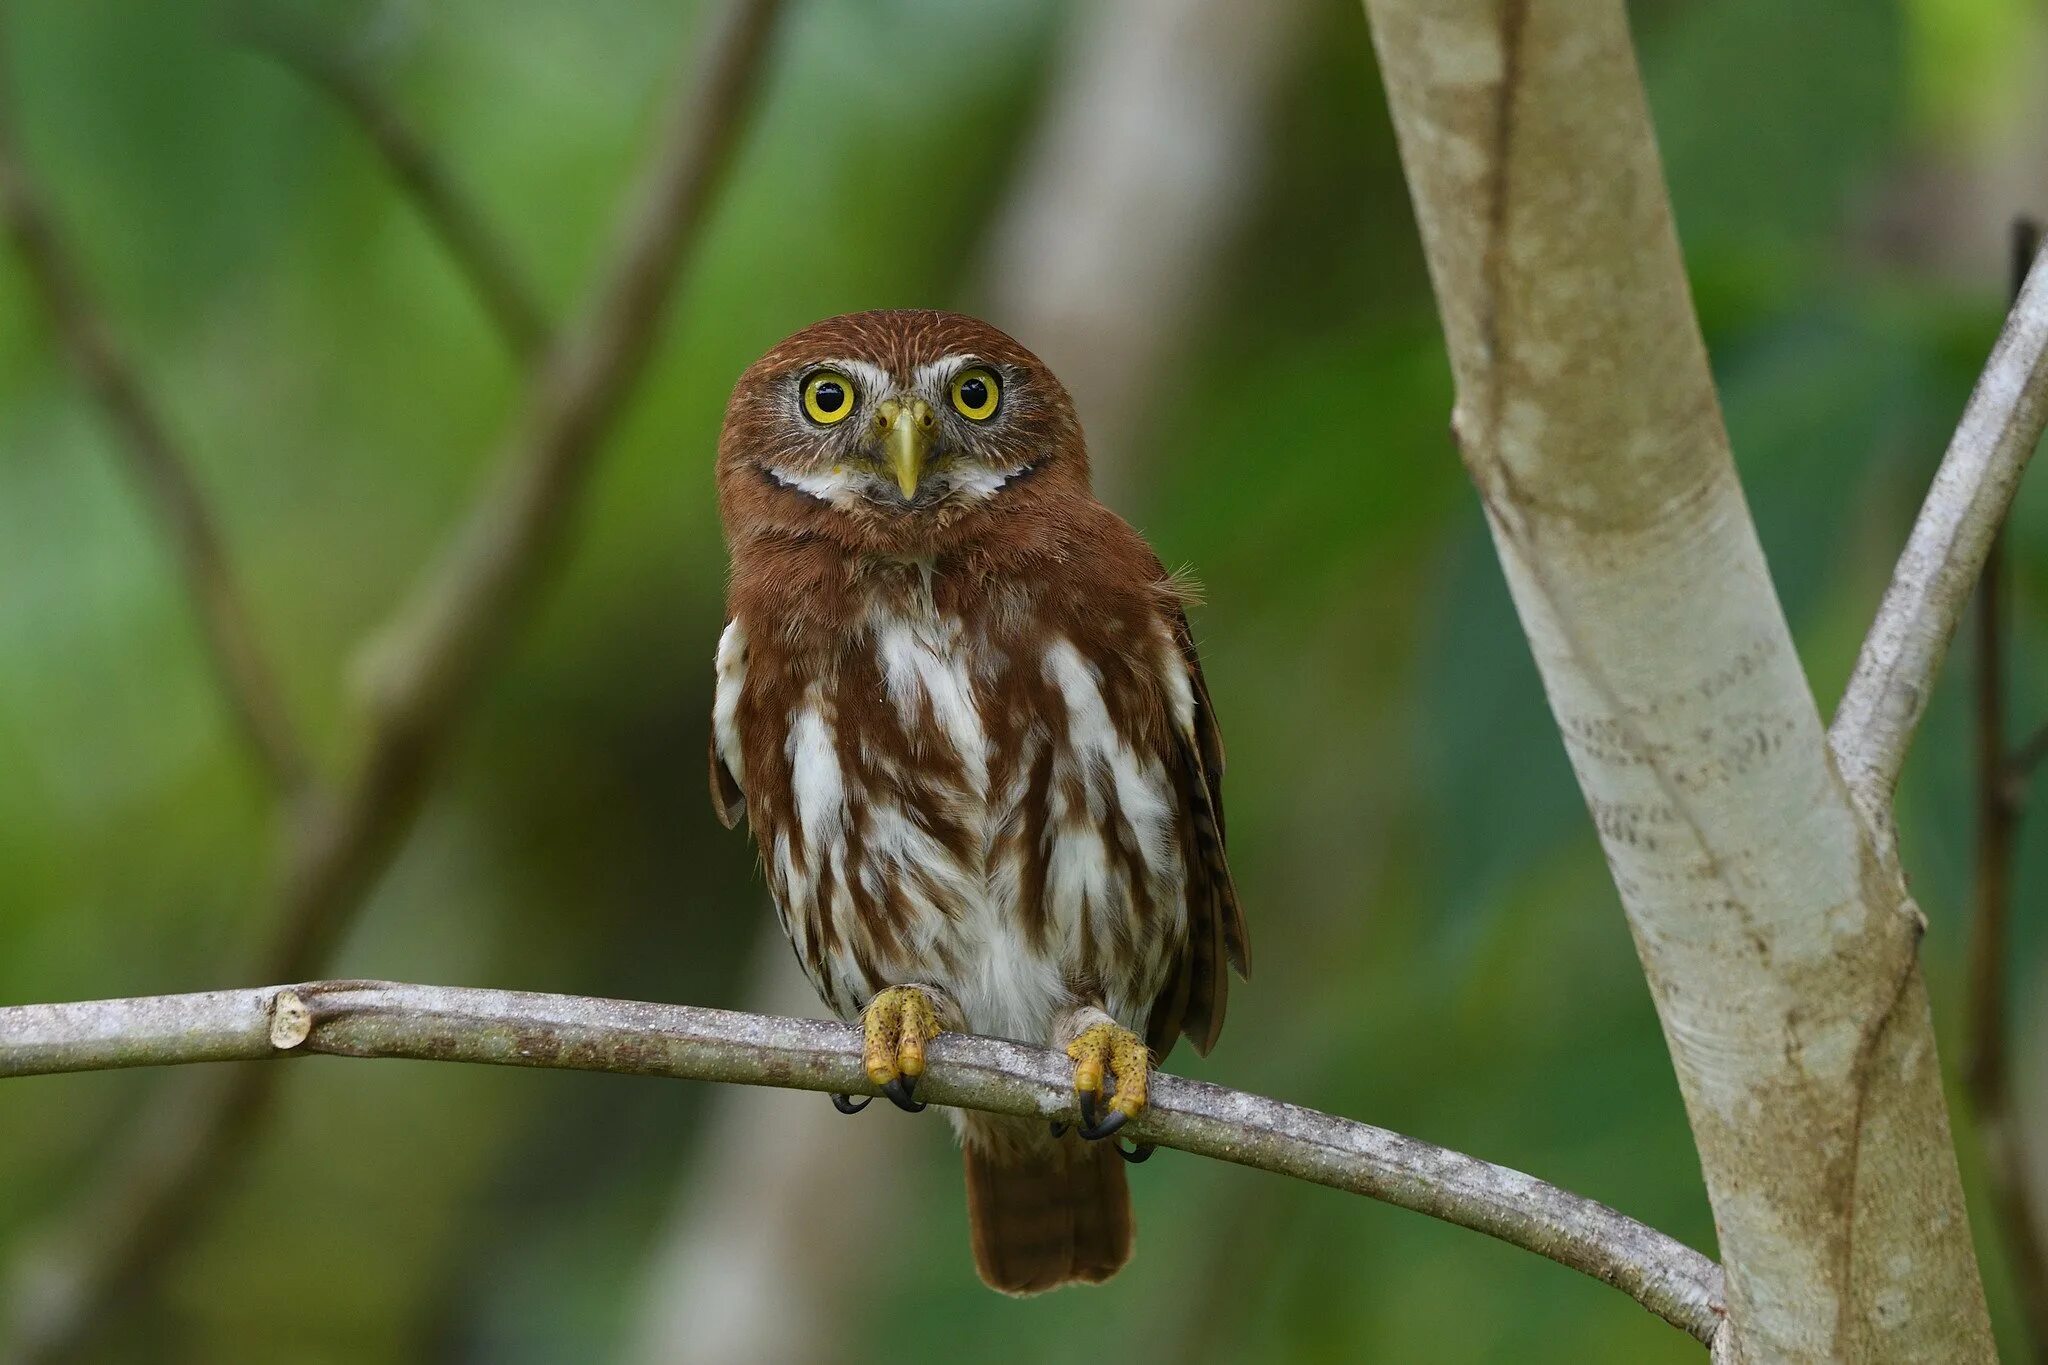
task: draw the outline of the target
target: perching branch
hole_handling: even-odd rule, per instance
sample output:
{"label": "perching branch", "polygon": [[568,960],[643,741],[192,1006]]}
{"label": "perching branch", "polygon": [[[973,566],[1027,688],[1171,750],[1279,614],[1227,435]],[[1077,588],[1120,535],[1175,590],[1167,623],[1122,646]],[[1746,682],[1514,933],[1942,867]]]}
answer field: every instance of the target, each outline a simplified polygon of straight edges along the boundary
{"label": "perching branch", "polygon": [[541,354],[550,337],[547,317],[498,234],[494,232],[442,161],[415,132],[359,61],[266,11],[251,10],[241,15],[237,30],[255,47],[330,97],[355,122],[386,163],[390,173],[465,278],[516,359],[525,364]]}
{"label": "perching branch", "polygon": [[[2029,765],[2026,752],[2008,755],[2005,734],[2006,684],[2007,556],[2002,524],[1986,558],[1977,605],[1976,769],[1977,857],[1965,1020],[1965,1084],[1976,1118],[1994,1205],[2037,1358],[2048,1356],[2048,1252],[2044,1250],[2013,1093],[2008,1042],[2008,948],[2023,786]],[[2016,292],[2041,244],[2040,226],[2023,219],[2014,225],[2015,288]]]}
{"label": "perching branch", "polygon": [[[700,80],[680,88],[580,320],[551,345],[535,370],[491,486],[370,654],[366,751],[342,794],[289,826],[278,912],[262,969],[272,979],[316,974],[406,835],[487,667],[512,634],[567,528],[602,440],[647,364],[671,286],[744,122],[783,0],[730,0]],[[67,1358],[109,1314],[109,1306],[149,1271],[198,1219],[267,1106],[272,1072],[242,1070],[209,1087],[173,1090],[133,1125],[134,1141],[50,1244],[32,1246],[13,1266],[11,1336],[0,1345],[0,1360]]]}
{"label": "perching branch", "polygon": [[1890,583],[1829,731],[1838,766],[1873,826],[1888,831],[1891,801],[1903,762],[1950,642],[2029,460],[2048,425],[2048,270],[2037,256],[1954,433]]}
{"label": "perching branch", "polygon": [[[317,983],[170,996],[0,1008],[0,1077],[193,1062],[264,1059],[317,1053],[600,1071],[859,1094],[876,1093],[861,1070],[859,1034],[843,1024],[669,1005],[502,991],[371,982]],[[1354,1121],[1208,1084],[1162,1075],[1152,1083],[1150,1108],[1124,1130],[1132,1138],[1373,1197],[1499,1238],[1617,1287],[1669,1322],[1706,1343],[1719,1325],[1720,1272],[1701,1254],[1614,1210],[1518,1172]],[[949,1034],[933,1042],[919,1096],[939,1104],[1072,1122],[1071,1063],[1054,1052],[985,1037]]]}
{"label": "perching branch", "polygon": [[115,341],[15,144],[4,89],[0,89],[0,218],[68,356],[115,430],[117,445],[170,542],[231,715],[267,781],[281,799],[294,800],[305,791],[312,770],[263,650],[217,525],[198,486],[191,459],[181,449],[169,425]]}

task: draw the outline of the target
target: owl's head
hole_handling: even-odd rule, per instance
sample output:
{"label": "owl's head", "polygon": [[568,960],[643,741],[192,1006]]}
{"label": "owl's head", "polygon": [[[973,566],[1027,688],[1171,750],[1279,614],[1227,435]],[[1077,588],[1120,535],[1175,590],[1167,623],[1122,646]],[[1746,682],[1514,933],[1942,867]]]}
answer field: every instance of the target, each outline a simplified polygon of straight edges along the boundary
{"label": "owl's head", "polygon": [[885,310],[839,316],[811,325],[775,346],[740,377],[727,410],[717,463],[721,498],[729,533],[736,537],[781,532],[827,536],[855,548],[885,554],[921,555],[953,547],[1000,528],[1014,514],[1087,487],[1086,456],[1070,400],[1062,385],[1038,359],[1003,332],[969,316],[929,310]]}

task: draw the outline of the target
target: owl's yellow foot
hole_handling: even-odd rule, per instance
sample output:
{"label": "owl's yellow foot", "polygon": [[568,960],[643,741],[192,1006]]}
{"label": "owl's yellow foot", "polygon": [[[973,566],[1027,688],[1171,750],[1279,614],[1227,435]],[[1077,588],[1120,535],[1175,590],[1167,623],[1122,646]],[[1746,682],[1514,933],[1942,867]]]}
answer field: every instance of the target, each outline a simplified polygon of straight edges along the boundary
{"label": "owl's yellow foot", "polygon": [[925,1069],[925,1044],[942,1031],[939,1009],[931,992],[919,986],[894,986],[877,993],[863,1013],[864,1038],[863,1065],[868,1078],[901,1109],[914,1113],[927,1107],[914,1099],[915,1084]]}
{"label": "owl's yellow foot", "polygon": [[[1145,1108],[1151,1060],[1145,1041],[1133,1032],[1105,1020],[1087,1026],[1066,1049],[1076,1064],[1073,1082],[1083,1123],[1077,1133],[1084,1139],[1095,1140],[1111,1136]],[[1114,1086],[1106,1114],[1100,1114],[1105,1080],[1113,1074]]]}

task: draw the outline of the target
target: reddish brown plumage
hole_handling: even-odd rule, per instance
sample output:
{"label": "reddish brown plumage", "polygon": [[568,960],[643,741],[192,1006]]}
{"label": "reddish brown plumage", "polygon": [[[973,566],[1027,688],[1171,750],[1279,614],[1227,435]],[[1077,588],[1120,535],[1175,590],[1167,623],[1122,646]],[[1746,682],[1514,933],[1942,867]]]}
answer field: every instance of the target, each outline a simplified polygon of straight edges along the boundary
{"label": "reddish brown plumage", "polygon": [[[1246,968],[1246,941],[1224,853],[1220,742],[1178,589],[1137,533],[1090,496],[1082,435],[1063,387],[1033,356],[991,326],[958,315],[903,310],[828,319],[781,343],[739,379],[720,443],[717,481],[733,566],[711,757],[713,801],[728,824],[744,809],[801,964],[831,1009],[849,1019],[882,988],[916,982],[946,992],[971,1030],[1060,1046],[1079,1009],[1101,1009],[1164,1054],[1181,1035],[1206,1053],[1222,1027],[1229,965]],[[1106,1276],[1129,1254],[1130,1224],[1121,1171],[1108,1147],[1054,1143],[1041,1129],[964,1119],[977,1264],[991,1284],[1017,1292]],[[928,401],[939,410],[929,469],[909,496],[882,474],[879,451],[883,399]],[[806,418],[797,389],[823,365],[860,393],[858,415],[835,429]],[[948,382],[973,366],[1000,380],[1002,406],[986,423],[944,406]]]}

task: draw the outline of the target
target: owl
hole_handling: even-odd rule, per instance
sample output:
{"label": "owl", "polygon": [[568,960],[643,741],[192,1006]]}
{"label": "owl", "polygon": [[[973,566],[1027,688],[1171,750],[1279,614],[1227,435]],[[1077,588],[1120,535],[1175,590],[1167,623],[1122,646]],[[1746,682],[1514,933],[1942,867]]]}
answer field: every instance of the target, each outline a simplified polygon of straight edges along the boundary
{"label": "owl", "polygon": [[1187,593],[1131,527],[1092,497],[1084,441],[1069,395],[1039,359],[988,323],[938,311],[888,310],[825,319],[789,337],[742,374],[727,409],[717,456],[718,498],[731,560],[728,621],[717,647],[710,766],[714,806],[728,828],[746,816],[783,929],[827,1008],[862,1025],[866,1074],[899,1106],[913,1110],[927,1042],[943,1030],[972,1031],[1060,1049],[1073,1059],[1078,1128],[959,1110],[973,1255],[983,1281],[1012,1295],[1107,1279],[1130,1259],[1135,1234],[1123,1163],[1136,1158],[1111,1135],[1144,1107],[1151,1064],[1183,1036],[1206,1055],[1224,1023],[1229,967],[1248,971],[1246,934],[1225,856],[1221,741],[1185,613]]}

